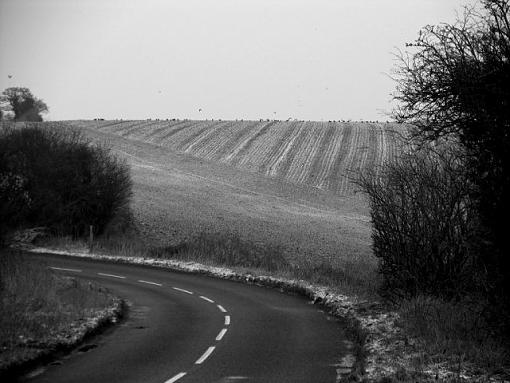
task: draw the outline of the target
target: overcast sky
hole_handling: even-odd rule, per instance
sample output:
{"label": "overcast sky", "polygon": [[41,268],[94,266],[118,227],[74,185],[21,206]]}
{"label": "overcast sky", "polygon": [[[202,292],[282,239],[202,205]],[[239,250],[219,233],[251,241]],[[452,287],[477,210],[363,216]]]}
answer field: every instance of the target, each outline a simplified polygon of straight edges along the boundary
{"label": "overcast sky", "polygon": [[53,120],[103,117],[107,119],[182,118],[258,119],[263,118],[320,120],[341,119],[386,120],[395,83],[388,77],[394,64],[392,53],[414,39],[421,26],[455,21],[456,11],[468,0],[76,0],[0,0],[0,91],[10,86],[28,87],[48,104],[50,112],[45,118]]}

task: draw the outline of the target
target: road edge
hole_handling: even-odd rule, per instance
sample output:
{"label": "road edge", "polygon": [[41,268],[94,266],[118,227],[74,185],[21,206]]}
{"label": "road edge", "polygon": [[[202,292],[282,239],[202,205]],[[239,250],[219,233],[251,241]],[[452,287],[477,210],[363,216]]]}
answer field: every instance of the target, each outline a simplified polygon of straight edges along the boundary
{"label": "road edge", "polygon": [[124,318],[127,313],[128,307],[126,301],[112,295],[113,305],[105,309],[96,311],[94,316],[85,322],[80,324],[78,328],[74,330],[70,337],[63,337],[65,338],[48,345],[45,349],[41,350],[31,357],[20,361],[15,361],[7,364],[0,369],[0,381],[11,379],[15,380],[41,366],[49,363],[71,352],[94,336],[98,335],[119,322]]}

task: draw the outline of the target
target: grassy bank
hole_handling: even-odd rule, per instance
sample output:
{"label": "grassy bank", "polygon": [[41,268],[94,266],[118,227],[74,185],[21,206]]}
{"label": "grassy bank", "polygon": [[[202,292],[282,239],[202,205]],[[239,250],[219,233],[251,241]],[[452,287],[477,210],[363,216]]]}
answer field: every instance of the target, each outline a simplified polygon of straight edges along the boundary
{"label": "grassy bank", "polygon": [[62,277],[52,272],[41,262],[26,259],[19,251],[3,249],[0,254],[0,376],[23,364],[64,346],[68,347],[79,340],[103,319],[108,311],[118,303],[108,292],[95,284],[82,282],[74,278]]}

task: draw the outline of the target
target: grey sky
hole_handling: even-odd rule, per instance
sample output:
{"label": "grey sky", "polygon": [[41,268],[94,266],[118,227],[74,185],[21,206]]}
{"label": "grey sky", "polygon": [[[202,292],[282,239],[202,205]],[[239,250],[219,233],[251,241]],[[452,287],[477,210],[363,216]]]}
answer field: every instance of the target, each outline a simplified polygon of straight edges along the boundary
{"label": "grey sky", "polygon": [[395,49],[414,39],[421,26],[453,21],[464,0],[158,0],[0,0],[0,91],[9,86],[26,86],[47,103],[50,109],[47,119],[112,118],[220,118],[225,119],[294,118],[310,120],[349,119],[387,119],[383,112],[391,110],[390,95],[395,83],[387,77],[393,66]]}

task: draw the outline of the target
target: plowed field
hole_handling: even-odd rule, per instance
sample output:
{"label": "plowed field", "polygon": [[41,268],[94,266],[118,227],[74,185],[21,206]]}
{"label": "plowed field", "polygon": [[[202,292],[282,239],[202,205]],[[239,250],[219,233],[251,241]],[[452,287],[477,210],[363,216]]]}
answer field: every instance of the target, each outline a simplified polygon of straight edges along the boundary
{"label": "plowed field", "polygon": [[171,121],[74,121],[73,125],[94,129],[126,138],[158,145],[176,152],[186,153],[198,158],[226,164],[241,169],[299,184],[311,186],[345,196],[352,194],[357,187],[351,182],[363,168],[373,168],[395,155],[398,150],[395,132],[402,129],[397,125],[383,123],[358,123],[282,121],[202,121],[175,120]]}

